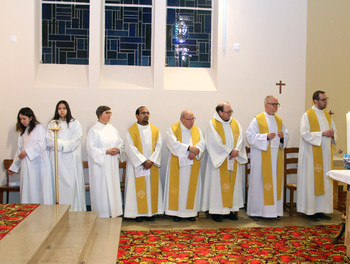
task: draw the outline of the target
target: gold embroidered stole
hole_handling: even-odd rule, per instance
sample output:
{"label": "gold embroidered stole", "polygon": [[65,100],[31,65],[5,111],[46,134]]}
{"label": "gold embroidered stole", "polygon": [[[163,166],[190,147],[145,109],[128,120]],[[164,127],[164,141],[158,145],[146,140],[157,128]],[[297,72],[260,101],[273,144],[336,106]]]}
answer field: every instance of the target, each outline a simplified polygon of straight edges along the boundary
{"label": "gold embroidered stole", "polygon": [[[228,164],[227,157],[219,168],[220,172],[221,192],[222,195],[223,207],[227,207],[231,208],[233,205],[233,197],[235,184],[237,173],[237,160],[234,161],[234,169],[231,173],[231,177],[229,177]],[[223,124],[214,118],[211,119],[212,123],[216,131],[219,135],[222,140],[222,144],[226,145],[226,141],[224,129]],[[234,148],[236,147],[239,136],[239,128],[238,124],[236,120],[232,118],[230,123],[234,140]]]}
{"label": "gold embroidered stole", "polygon": [[[324,187],[324,177],[323,162],[323,158],[322,145],[320,146],[312,145],[313,156],[314,172],[315,195],[323,195],[325,194]],[[306,111],[306,112],[308,116],[310,127],[310,132],[320,132],[320,128],[317,116],[315,110],[312,108]],[[324,112],[329,124],[329,129],[331,126],[331,116],[325,110]],[[331,151],[331,163],[333,163],[333,159],[332,150]]]}
{"label": "gold embroidered stole", "polygon": [[[262,161],[262,176],[263,180],[264,200],[264,205],[274,205],[274,200],[273,179],[272,172],[271,149],[271,144],[270,140],[268,147],[266,151],[261,151]],[[283,155],[282,150],[280,147],[278,151],[277,176],[277,200],[281,200],[282,189],[283,179]],[[257,115],[256,118],[258,123],[259,129],[260,134],[269,133],[269,129],[266,118],[264,112]],[[282,119],[275,115],[274,114],[278,129],[278,133],[282,131],[283,124]]]}
{"label": "gold embroidered stole", "polygon": [[[138,212],[140,214],[148,213],[147,196],[145,176],[139,177],[135,177],[135,183],[137,200]],[[159,168],[153,165],[150,172],[151,174],[150,178],[151,188],[151,196],[152,214],[156,213],[158,210],[158,206],[159,172]],[[141,138],[137,123],[129,128],[129,132],[135,146],[142,155],[143,151]],[[152,152],[154,152],[156,144],[158,140],[159,133],[159,129],[154,126],[150,123],[150,127],[152,135]]]}
{"label": "gold embroidered stole", "polygon": [[[171,153],[170,167],[169,188],[169,210],[173,210],[178,211],[179,189],[179,183],[180,179],[179,172],[179,158]],[[190,180],[189,184],[187,200],[186,209],[193,209],[197,187],[198,180],[200,168],[200,161],[196,159],[193,159],[193,164],[191,167]],[[172,125],[171,129],[173,133],[179,142],[182,142],[182,134],[180,121]],[[194,124],[191,129],[191,133],[192,143],[194,147],[200,140],[200,134],[198,128]]]}

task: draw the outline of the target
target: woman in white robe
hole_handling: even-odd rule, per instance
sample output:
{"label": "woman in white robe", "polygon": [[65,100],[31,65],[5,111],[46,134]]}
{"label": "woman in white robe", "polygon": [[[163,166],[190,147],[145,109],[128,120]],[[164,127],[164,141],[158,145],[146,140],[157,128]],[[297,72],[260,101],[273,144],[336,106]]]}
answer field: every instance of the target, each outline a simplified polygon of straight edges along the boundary
{"label": "woman in white robe", "polygon": [[119,160],[124,160],[123,156],[124,150],[124,143],[115,127],[108,123],[110,120],[112,112],[108,106],[101,106],[97,108],[96,113],[98,120],[90,129],[87,136],[87,147],[89,167],[90,194],[92,211],[97,211],[100,217],[116,217],[123,214],[122,205],[122,199],[120,187],[119,166]]}
{"label": "woman in white robe", "polygon": [[[84,178],[81,153],[81,145],[82,129],[79,121],[73,118],[68,103],[63,100],[57,103],[54,116],[52,120],[58,122],[60,126],[60,130],[57,134],[58,142],[58,166],[59,198],[59,204],[67,204],[71,205],[70,210],[73,211],[86,211]],[[52,178],[55,178],[55,165],[54,142],[54,132],[50,128],[53,123],[51,121],[48,127],[46,138],[50,157]]]}
{"label": "woman in white robe", "polygon": [[46,130],[37,120],[33,111],[30,108],[27,107],[20,109],[17,118],[16,131],[20,133],[18,137],[18,145],[14,160],[9,169],[9,174],[11,175],[20,171],[20,199],[21,203],[53,204],[54,200],[54,183],[50,171],[50,166],[48,154],[46,148],[46,142],[45,138]]}

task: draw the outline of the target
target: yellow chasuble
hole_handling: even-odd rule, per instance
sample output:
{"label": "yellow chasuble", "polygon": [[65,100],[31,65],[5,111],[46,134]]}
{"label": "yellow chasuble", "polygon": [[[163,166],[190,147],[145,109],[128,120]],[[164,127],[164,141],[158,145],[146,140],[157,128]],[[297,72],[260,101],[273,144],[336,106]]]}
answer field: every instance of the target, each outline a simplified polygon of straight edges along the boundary
{"label": "yellow chasuble", "polygon": [[[148,213],[147,197],[145,176],[137,177],[135,175],[135,183],[137,200],[138,212],[140,214]],[[154,164],[151,168],[151,174],[150,178],[151,186],[151,197],[152,213],[156,213],[158,211],[158,207],[159,171],[158,166],[157,168]],[[142,143],[140,133],[136,122],[134,125],[129,128],[129,132],[132,139],[135,147],[137,148],[139,152],[143,154]],[[152,152],[154,152],[156,144],[158,140],[159,133],[159,129],[151,124],[150,123],[150,127],[152,135]]]}
{"label": "yellow chasuble", "polygon": [[[264,200],[264,205],[274,205],[274,199],[273,180],[272,171],[271,150],[271,146],[270,141],[268,147],[266,151],[261,151],[262,161],[262,176],[263,180]],[[277,200],[281,200],[282,189],[283,177],[283,157],[282,150],[283,149],[279,148],[278,153],[277,176]],[[257,115],[256,117],[258,124],[259,128],[259,132],[262,134],[269,133],[269,130],[265,114],[264,112]],[[282,119],[275,115],[274,114],[278,129],[278,133],[282,131],[283,124]]]}
{"label": "yellow chasuble", "polygon": [[[325,194],[324,185],[324,177],[323,162],[323,158],[322,145],[320,146],[312,145],[313,156],[314,170],[314,179],[315,191],[315,195],[323,195]],[[318,120],[316,113],[314,109],[310,108],[310,109],[306,111],[306,112],[308,116],[310,127],[310,132],[320,132],[320,128]],[[331,116],[324,110],[325,115],[329,124],[329,129],[331,126]],[[333,164],[333,154],[331,149],[331,164]]]}
{"label": "yellow chasuble", "polygon": [[[169,210],[173,210],[178,211],[179,189],[179,158],[171,153],[170,169],[169,190]],[[193,159],[193,165],[191,166],[191,170],[189,186],[187,200],[186,209],[193,209],[197,186],[200,168],[200,161],[196,159]],[[172,125],[171,129],[173,133],[179,142],[182,142],[182,134],[180,121]],[[191,129],[191,133],[192,143],[194,147],[200,140],[200,134],[198,129],[194,124]]]}
{"label": "yellow chasuble", "polygon": [[[221,191],[223,204],[223,207],[229,207],[229,208],[233,207],[233,197],[235,184],[237,173],[237,160],[234,161],[234,169],[231,173],[231,178],[229,175],[227,160],[227,157],[219,168],[220,172]],[[222,144],[226,145],[226,141],[224,129],[222,123],[212,117],[212,123],[216,131],[219,135],[222,140]],[[234,148],[236,147],[239,136],[239,128],[238,124],[236,120],[232,118],[230,123],[234,140]]]}

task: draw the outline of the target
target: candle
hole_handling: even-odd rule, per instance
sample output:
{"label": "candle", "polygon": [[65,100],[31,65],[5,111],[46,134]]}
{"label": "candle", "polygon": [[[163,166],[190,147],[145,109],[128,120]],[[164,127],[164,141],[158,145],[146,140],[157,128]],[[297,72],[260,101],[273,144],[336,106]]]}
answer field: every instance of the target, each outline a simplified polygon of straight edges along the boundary
{"label": "candle", "polygon": [[349,155],[350,151],[350,113],[349,111],[346,115],[347,125],[347,131],[346,129],[347,133],[347,152]]}

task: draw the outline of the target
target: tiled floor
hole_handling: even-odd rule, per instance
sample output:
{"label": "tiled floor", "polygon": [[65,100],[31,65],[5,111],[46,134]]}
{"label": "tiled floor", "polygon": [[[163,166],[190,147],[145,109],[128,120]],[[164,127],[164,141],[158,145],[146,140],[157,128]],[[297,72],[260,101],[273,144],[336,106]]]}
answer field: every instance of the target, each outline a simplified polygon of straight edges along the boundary
{"label": "tiled floor", "polygon": [[250,218],[242,208],[239,213],[237,221],[226,219],[219,223],[214,221],[204,213],[200,213],[199,216],[195,222],[186,221],[174,222],[170,216],[156,216],[155,221],[151,222],[145,221],[138,223],[131,219],[123,219],[122,226],[122,230],[140,230],[144,231],[149,230],[165,230],[188,229],[210,229],[221,228],[244,227],[267,227],[290,226],[304,226],[319,225],[336,224],[340,223],[342,213],[336,210],[333,213],[328,215],[331,216],[331,220],[322,220],[317,222],[309,220],[306,216],[299,214],[290,217],[287,211],[280,220],[274,219],[263,219],[259,221],[255,221]]}

